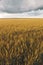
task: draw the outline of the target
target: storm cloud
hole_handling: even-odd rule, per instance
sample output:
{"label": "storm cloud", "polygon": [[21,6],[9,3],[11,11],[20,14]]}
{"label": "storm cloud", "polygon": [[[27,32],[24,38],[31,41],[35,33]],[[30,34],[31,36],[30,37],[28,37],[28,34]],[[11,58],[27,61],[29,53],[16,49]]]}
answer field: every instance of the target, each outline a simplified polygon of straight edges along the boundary
{"label": "storm cloud", "polygon": [[43,0],[0,0],[0,12],[4,12],[13,13],[17,13],[24,12],[37,9],[40,8],[38,9],[43,8]]}

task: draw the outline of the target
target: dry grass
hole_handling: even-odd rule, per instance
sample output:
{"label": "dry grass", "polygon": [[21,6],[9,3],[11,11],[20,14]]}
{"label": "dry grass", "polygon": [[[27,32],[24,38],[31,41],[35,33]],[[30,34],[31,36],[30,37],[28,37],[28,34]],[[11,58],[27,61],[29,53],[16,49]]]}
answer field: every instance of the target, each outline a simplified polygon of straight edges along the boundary
{"label": "dry grass", "polygon": [[0,22],[0,65],[43,65],[43,19],[1,19]]}

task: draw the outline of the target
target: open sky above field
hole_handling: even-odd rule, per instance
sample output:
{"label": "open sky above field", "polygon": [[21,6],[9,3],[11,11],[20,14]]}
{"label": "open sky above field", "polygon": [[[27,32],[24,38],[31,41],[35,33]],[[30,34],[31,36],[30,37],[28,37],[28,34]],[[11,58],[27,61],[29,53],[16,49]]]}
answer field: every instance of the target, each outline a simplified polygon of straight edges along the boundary
{"label": "open sky above field", "polygon": [[42,17],[43,19],[43,0],[26,0],[28,1],[24,0],[0,0],[0,18],[35,18],[33,17],[38,18]]}

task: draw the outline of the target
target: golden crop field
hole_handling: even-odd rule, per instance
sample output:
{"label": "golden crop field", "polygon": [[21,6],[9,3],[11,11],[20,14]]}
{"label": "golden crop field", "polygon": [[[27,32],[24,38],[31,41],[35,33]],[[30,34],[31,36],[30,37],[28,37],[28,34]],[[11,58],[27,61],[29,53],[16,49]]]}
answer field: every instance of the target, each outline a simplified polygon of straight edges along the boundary
{"label": "golden crop field", "polygon": [[43,65],[43,19],[0,19],[0,65]]}

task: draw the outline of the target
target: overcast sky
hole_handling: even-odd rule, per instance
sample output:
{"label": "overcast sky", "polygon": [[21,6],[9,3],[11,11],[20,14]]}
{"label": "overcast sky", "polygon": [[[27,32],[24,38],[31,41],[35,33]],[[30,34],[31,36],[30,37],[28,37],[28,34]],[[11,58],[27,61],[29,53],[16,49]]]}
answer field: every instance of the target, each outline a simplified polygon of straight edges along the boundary
{"label": "overcast sky", "polygon": [[35,18],[39,17],[37,18],[42,17],[43,19],[43,0],[0,0],[0,18],[32,18],[37,17]]}
{"label": "overcast sky", "polygon": [[7,12],[12,13],[21,12],[24,11],[22,12],[27,11],[28,11],[32,9],[36,9],[42,7],[43,9],[43,0],[0,0],[0,12]]}

